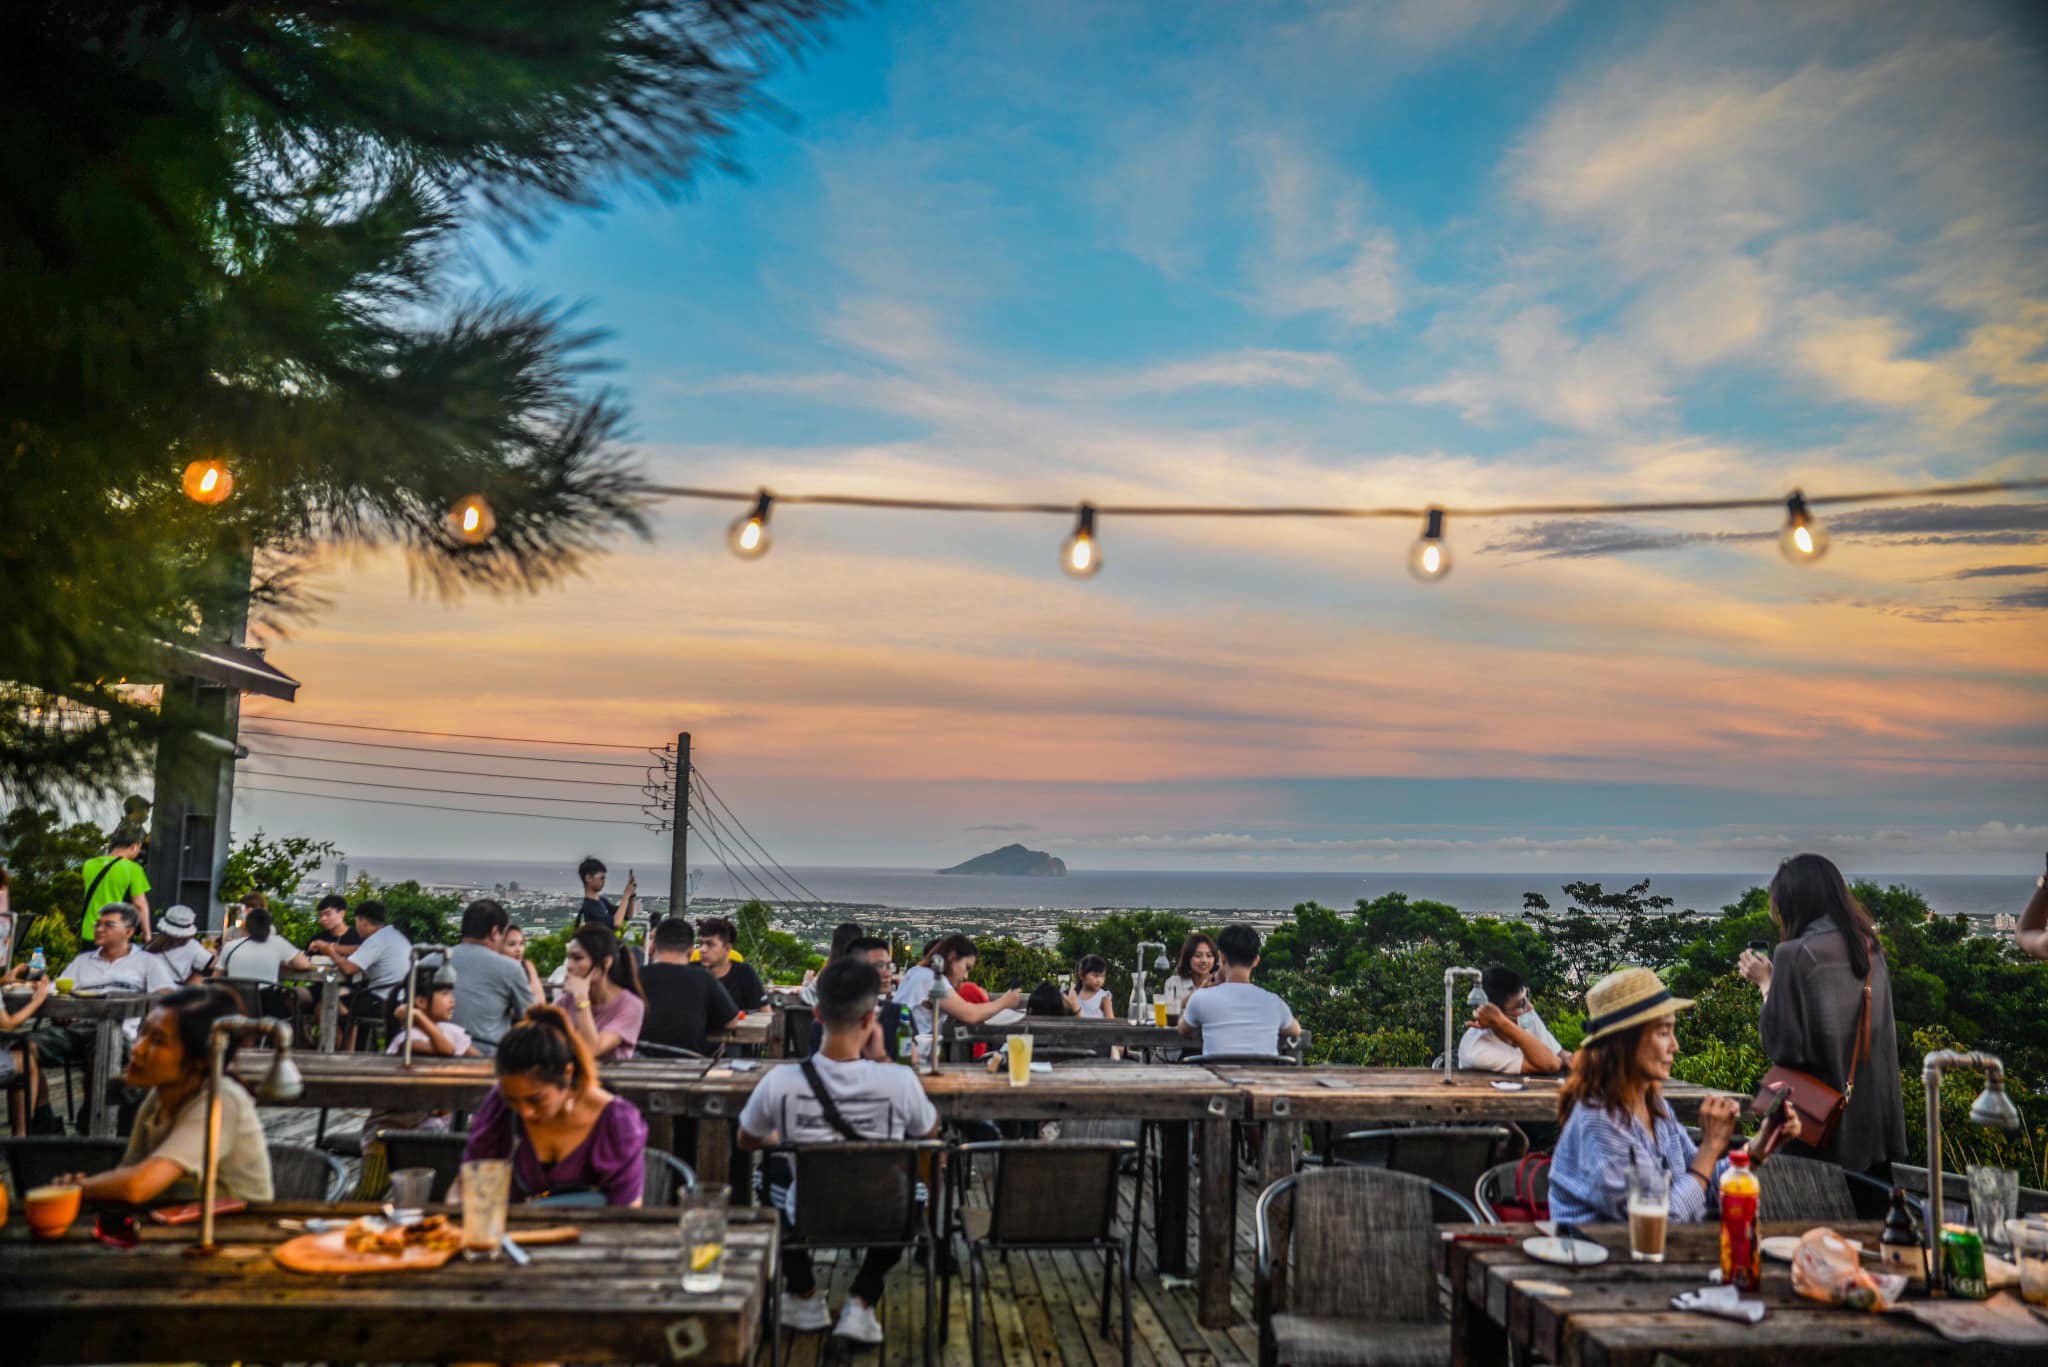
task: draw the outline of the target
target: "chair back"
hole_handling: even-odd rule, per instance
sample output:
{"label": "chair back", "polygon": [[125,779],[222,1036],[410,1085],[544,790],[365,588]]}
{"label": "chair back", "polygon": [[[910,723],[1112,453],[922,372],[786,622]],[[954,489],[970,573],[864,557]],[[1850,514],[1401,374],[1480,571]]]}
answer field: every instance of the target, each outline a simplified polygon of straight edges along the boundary
{"label": "chair back", "polygon": [[1075,1045],[1034,1047],[1032,1057],[1034,1062],[1047,1062],[1053,1064],[1082,1062],[1099,1063],[1107,1057],[1104,1053],[1088,1047]]}
{"label": "chair back", "polygon": [[674,1155],[655,1148],[647,1148],[644,1153],[645,1174],[642,1199],[643,1207],[680,1206],[684,1195],[695,1191],[697,1184],[696,1174],[688,1164]]}
{"label": "chair back", "polygon": [[346,1169],[338,1159],[323,1151],[309,1146],[271,1141],[267,1146],[272,1174],[273,1199],[284,1201],[309,1201],[330,1202],[342,1200],[347,1178]]}
{"label": "chair back", "polygon": [[1268,1054],[1201,1053],[1180,1056],[1178,1063],[1211,1066],[1299,1066],[1300,1062],[1298,1058],[1278,1053]]}
{"label": "chair back", "polygon": [[[1482,1214],[1494,1224],[1506,1221],[1499,1208],[1502,1203],[1525,1199],[1547,1205],[1550,1185],[1548,1163],[1521,1159],[1496,1164],[1486,1169],[1475,1184],[1474,1199]],[[1522,1192],[1517,1192],[1518,1173],[1527,1174],[1521,1178]]]}
{"label": "chair back", "polygon": [[1515,1133],[1504,1125],[1476,1125],[1468,1126],[1437,1126],[1355,1131],[1332,1140],[1329,1159],[1337,1165],[1377,1167],[1418,1176],[1460,1192],[1473,1190],[1482,1174],[1510,1153]]}
{"label": "chair back", "polygon": [[1112,1241],[1118,1202],[1120,1162],[1136,1148],[1131,1142],[1075,1139],[1043,1141],[996,1141],[962,1145],[962,1153],[994,1155],[997,1161],[990,1211],[989,1241],[1000,1246],[1068,1246]]}
{"label": "chair back", "polygon": [[1761,1190],[1757,1217],[1766,1221],[1798,1221],[1804,1223],[1842,1223],[1857,1219],[1846,1175],[1838,1165],[1824,1161],[1781,1154],[1772,1156],[1757,1174]]}
{"label": "chair back", "polygon": [[[1437,1287],[1431,1264],[1437,1236],[1433,1196],[1442,1189],[1418,1176],[1373,1168],[1309,1168],[1268,1188],[1257,1204],[1257,1234],[1261,1264],[1286,1267],[1287,1309],[1302,1315],[1398,1321],[1427,1321],[1435,1319]],[[1453,1192],[1443,1192],[1454,1204],[1464,1201]]]}
{"label": "chair back", "polygon": [[431,1201],[442,1202],[459,1174],[461,1161],[469,1138],[467,1133],[435,1130],[386,1129],[372,1137],[383,1145],[388,1173],[410,1168],[431,1168],[435,1174],[431,1188]]}
{"label": "chair back", "polygon": [[23,1194],[67,1174],[80,1172],[97,1173],[119,1166],[126,1152],[126,1140],[118,1138],[97,1138],[82,1136],[29,1136],[25,1137],[0,1137],[0,1154],[17,1207]]}
{"label": "chair back", "polygon": [[934,1141],[824,1143],[792,1146],[784,1150],[793,1165],[796,1181],[792,1242],[827,1247],[912,1242],[921,1236],[923,1222],[919,1200],[920,1166],[945,1147]]}
{"label": "chair back", "polygon": [[279,1019],[294,1020],[296,1016],[296,996],[273,982],[243,978],[223,977],[211,980],[210,985],[223,987],[236,996],[243,1014],[254,1016],[268,1016]]}

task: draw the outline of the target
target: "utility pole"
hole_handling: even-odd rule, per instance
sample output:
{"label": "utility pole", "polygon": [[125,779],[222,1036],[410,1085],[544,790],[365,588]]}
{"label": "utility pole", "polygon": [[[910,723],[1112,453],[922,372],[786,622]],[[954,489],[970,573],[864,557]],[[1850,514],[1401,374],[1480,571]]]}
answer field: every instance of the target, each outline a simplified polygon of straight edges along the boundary
{"label": "utility pole", "polygon": [[691,734],[685,731],[677,735],[673,802],[671,816],[671,835],[670,916],[687,916],[689,899],[688,852],[689,808],[689,788],[691,769]]}

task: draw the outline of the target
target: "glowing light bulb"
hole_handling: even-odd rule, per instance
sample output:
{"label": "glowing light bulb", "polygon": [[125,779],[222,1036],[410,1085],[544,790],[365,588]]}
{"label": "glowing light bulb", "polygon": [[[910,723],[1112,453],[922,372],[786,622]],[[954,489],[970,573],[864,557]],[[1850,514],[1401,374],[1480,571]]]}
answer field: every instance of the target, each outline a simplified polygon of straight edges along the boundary
{"label": "glowing light bulb", "polygon": [[729,545],[734,554],[744,559],[754,559],[766,554],[773,542],[768,525],[773,498],[764,490],[759,493],[751,512],[730,524],[727,535]]}
{"label": "glowing light bulb", "polygon": [[1095,538],[1095,509],[1090,505],[1084,504],[1079,507],[1075,530],[1062,544],[1060,552],[1060,566],[1070,577],[1085,578],[1093,576],[1101,569],[1102,560]]}
{"label": "glowing light bulb", "polygon": [[186,466],[182,478],[182,488],[187,497],[203,505],[214,505],[223,501],[231,494],[234,484],[233,474],[223,462],[214,459],[195,460]]}
{"label": "glowing light bulb", "polygon": [[1801,492],[1795,490],[1787,500],[1788,519],[1779,539],[1780,550],[1787,560],[1797,564],[1806,564],[1818,560],[1828,549],[1830,538],[1822,524],[1810,514]]}
{"label": "glowing light bulb", "polygon": [[488,501],[480,495],[471,495],[452,504],[446,519],[447,530],[454,538],[466,544],[480,544],[489,539],[496,527],[496,517]]}
{"label": "glowing light bulb", "polygon": [[1408,558],[1408,567],[1411,574],[1422,582],[1435,582],[1448,574],[1452,564],[1450,549],[1443,533],[1444,511],[1439,508],[1427,509],[1425,530],[1411,548]]}

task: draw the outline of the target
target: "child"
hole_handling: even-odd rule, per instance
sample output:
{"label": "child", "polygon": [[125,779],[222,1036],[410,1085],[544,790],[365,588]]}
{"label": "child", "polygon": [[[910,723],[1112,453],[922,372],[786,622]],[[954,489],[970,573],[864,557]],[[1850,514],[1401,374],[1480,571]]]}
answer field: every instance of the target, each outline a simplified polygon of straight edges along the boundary
{"label": "child", "polygon": [[1114,1004],[1105,986],[1107,963],[1101,955],[1089,954],[1080,959],[1076,967],[1077,991],[1065,995],[1068,1011],[1079,1018],[1109,1020],[1116,1019]]}
{"label": "child", "polygon": [[[467,1032],[452,1021],[455,1010],[455,987],[452,970],[438,964],[416,968],[413,1003],[406,1030],[395,1035],[386,1053],[402,1056],[408,1034],[411,1038],[414,1056],[479,1056]],[[450,1111],[421,1112],[380,1111],[370,1114],[361,1133],[372,1141],[379,1130],[424,1129],[447,1131],[452,1127]],[[404,997],[397,997],[393,1012],[404,1010]]]}
{"label": "child", "polygon": [[[22,1136],[29,1133],[30,1110],[43,1102],[42,1086],[34,1047],[24,1040],[0,1037],[0,1084],[10,1084],[20,1074],[26,1073],[26,1090],[10,1093],[10,1127],[13,1135]],[[33,1018],[52,992],[53,980],[46,972],[33,986],[29,1003],[19,1011],[10,1013],[0,1004],[0,1031],[10,1032],[19,1030]]]}

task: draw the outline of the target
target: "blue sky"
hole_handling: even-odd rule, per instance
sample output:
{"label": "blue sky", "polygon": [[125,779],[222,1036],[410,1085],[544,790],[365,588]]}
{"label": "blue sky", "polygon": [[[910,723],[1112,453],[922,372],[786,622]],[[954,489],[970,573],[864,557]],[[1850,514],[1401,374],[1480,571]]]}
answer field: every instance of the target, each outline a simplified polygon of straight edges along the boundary
{"label": "blue sky", "polygon": [[[1756,496],[2048,474],[2048,28],[2023,5],[1326,3],[900,5],[858,14],[768,87],[788,118],[755,120],[732,148],[748,172],[564,221],[517,253],[479,245],[481,281],[584,305],[653,478],[734,487],[997,498],[1393,504]],[[664,506],[653,543],[628,546],[563,593],[451,606],[411,597],[402,565],[369,556],[329,567],[335,610],[275,652],[306,684],[300,715],[439,729],[635,741],[690,727],[708,766],[785,860],[922,865],[987,843],[975,826],[1022,825],[1075,866],[1517,868],[1575,858],[1647,870],[1763,867],[1799,844],[1898,869],[2026,869],[2048,842],[2048,507],[2015,497],[1841,513],[1827,560],[1795,569],[1775,554],[1773,515],[1453,523],[1454,574],[1425,588],[1402,573],[1408,525],[1104,523],[1104,573],[1073,584],[1054,568],[1060,521],[783,509],[769,557],[741,564],[722,550],[722,507]],[[266,796],[245,801],[240,825],[322,829],[369,853],[566,851],[597,830]]]}

